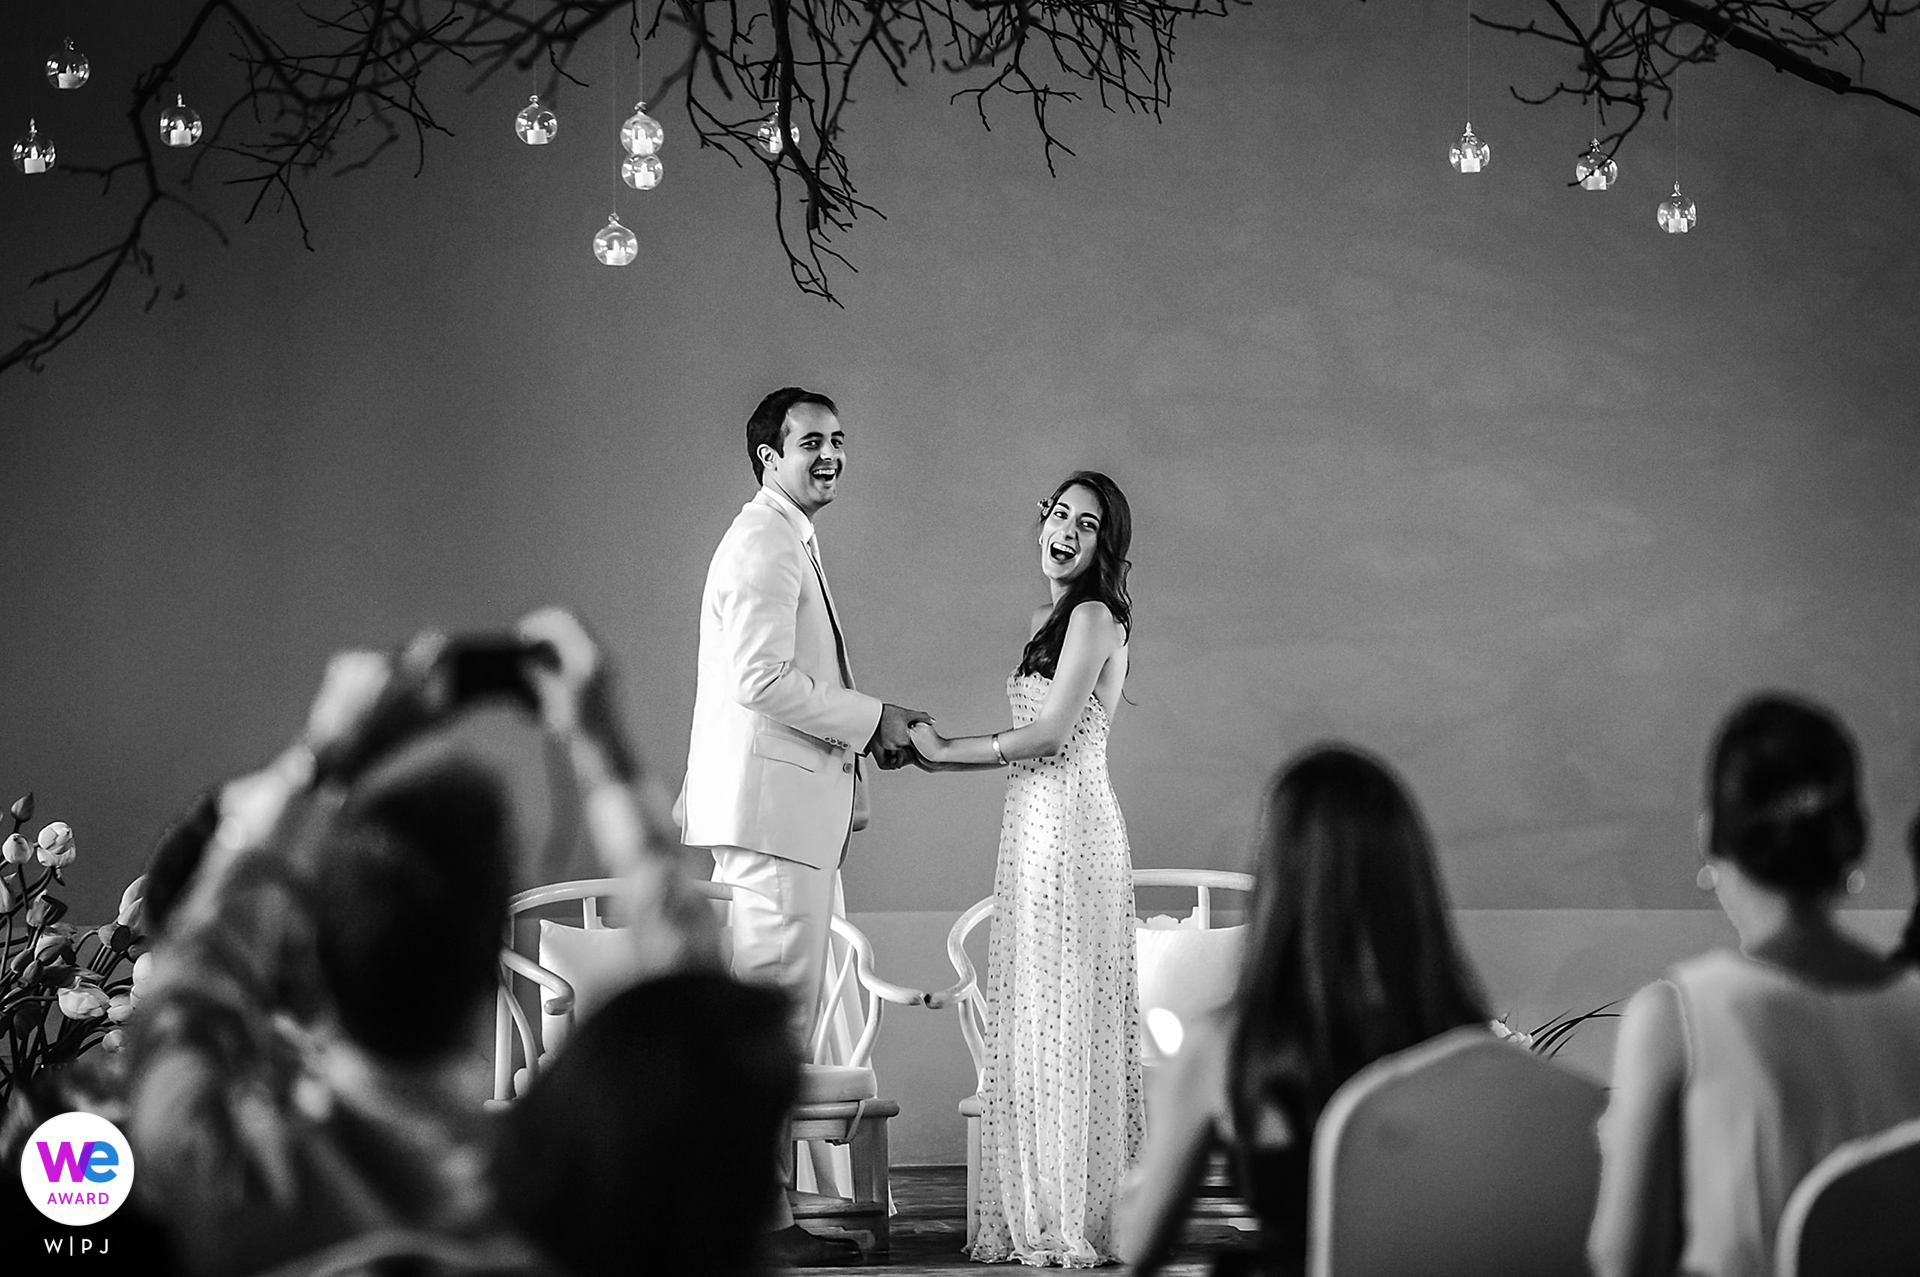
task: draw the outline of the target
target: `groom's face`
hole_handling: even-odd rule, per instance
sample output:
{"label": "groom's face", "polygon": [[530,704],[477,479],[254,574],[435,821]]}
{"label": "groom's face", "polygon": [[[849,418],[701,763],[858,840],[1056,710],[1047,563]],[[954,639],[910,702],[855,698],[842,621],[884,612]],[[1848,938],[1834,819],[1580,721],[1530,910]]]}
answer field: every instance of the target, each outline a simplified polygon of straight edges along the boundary
{"label": "groom's face", "polygon": [[846,460],[846,433],[834,413],[817,404],[800,404],[789,411],[783,427],[782,450],[777,456],[769,449],[762,453],[765,477],[775,482],[809,517],[835,498]]}

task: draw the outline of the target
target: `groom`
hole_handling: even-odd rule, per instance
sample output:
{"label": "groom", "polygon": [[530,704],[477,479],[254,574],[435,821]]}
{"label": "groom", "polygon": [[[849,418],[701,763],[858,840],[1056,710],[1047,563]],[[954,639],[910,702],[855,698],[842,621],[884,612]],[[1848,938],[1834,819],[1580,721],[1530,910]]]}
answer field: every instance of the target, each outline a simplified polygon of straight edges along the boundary
{"label": "groom", "polygon": [[[846,460],[846,433],[831,399],[794,386],[767,394],[746,423],[747,449],[760,490],[742,509],[718,545],[706,579],[701,608],[697,687],[686,776],[677,809],[684,844],[711,849],[715,879],[755,891],[733,904],[733,973],[742,980],[780,986],[791,998],[791,1038],[805,1058],[821,993],[836,874],[852,832],[865,826],[868,812],[863,753],[888,770],[914,760],[907,727],[930,717],[855,690],[845,640],[821,563],[813,520],[837,495]],[[781,1229],[794,1229],[783,1199]]]}

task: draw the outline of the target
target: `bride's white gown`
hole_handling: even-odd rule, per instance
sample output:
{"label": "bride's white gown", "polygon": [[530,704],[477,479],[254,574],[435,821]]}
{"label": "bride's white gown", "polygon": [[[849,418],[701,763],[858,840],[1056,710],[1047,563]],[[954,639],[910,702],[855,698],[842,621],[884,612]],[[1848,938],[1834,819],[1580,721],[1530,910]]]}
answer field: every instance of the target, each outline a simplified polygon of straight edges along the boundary
{"label": "bride's white gown", "polygon": [[[1133,896],[1126,830],[1107,773],[1108,715],[1091,694],[1062,752],[1051,758],[1015,761],[1009,776],[995,879],[996,907],[989,942],[986,996],[989,1018],[981,1095],[979,1228],[969,1254],[976,1260],[1084,1267],[1116,1260],[1112,1212],[1121,1178],[1137,1159],[1145,1128],[1137,1017]],[[1051,681],[1039,674],[1013,675],[1007,685],[1016,725],[1033,722],[1044,703]]]}

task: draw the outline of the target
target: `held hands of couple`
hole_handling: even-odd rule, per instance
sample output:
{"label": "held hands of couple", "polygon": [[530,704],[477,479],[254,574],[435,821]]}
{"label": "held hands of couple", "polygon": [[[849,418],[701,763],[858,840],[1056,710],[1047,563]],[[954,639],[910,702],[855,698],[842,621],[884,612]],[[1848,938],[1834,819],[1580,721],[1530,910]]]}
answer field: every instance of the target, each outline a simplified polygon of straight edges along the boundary
{"label": "held hands of couple", "polygon": [[915,745],[910,733],[915,724],[930,724],[933,717],[924,711],[908,709],[889,703],[884,703],[878,724],[864,751],[873,756],[882,770],[893,770],[916,761]]}
{"label": "held hands of couple", "polygon": [[933,727],[931,719],[911,724],[909,731],[911,745],[923,767],[929,765],[936,766],[948,761],[947,752],[948,741]]}

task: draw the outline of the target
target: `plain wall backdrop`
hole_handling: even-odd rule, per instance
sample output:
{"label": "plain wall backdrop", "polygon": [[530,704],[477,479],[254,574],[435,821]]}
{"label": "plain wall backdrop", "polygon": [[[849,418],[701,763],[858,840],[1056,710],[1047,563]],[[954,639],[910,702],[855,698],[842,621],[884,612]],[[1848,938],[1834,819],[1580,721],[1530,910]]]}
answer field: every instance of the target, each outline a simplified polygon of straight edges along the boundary
{"label": "plain wall backdrop", "polygon": [[[588,250],[610,207],[615,121],[632,109],[631,67],[615,94],[590,43],[551,147],[519,145],[510,120],[535,85],[498,78],[470,95],[448,78],[420,177],[407,150],[303,190],[314,253],[287,212],[240,225],[236,193],[214,194],[233,244],[166,210],[153,242],[169,294],[147,315],[135,280],[40,374],[0,378],[0,787],[77,828],[76,919],[108,909],[164,822],[200,786],[259,762],[294,733],[331,650],[401,641],[417,627],[497,627],[546,600],[580,608],[619,661],[629,717],[646,757],[678,784],[693,693],[696,603],[712,546],[752,488],[741,423],[766,389],[799,382],[838,397],[853,444],[845,491],[819,524],[861,686],[971,732],[1006,725],[1003,682],[1043,593],[1031,531],[1036,501],[1073,467],[1107,469],[1135,506],[1135,672],[1113,736],[1113,776],[1139,865],[1241,866],[1261,783],[1291,750],[1328,735],[1374,747],[1404,768],[1436,826],[1455,903],[1475,909],[1696,908],[1692,843],[1701,754],[1714,721],[1749,688],[1793,687],[1834,703],[1862,739],[1877,845],[1862,905],[1904,909],[1913,891],[1897,837],[1920,797],[1920,430],[1920,120],[1815,90],[1739,57],[1683,73],[1680,177],[1702,220],[1683,238],[1653,224],[1676,165],[1671,126],[1651,119],[1624,150],[1619,185],[1602,195],[1567,187],[1592,125],[1578,103],[1520,107],[1505,86],[1542,87],[1552,71],[1536,47],[1477,32],[1472,117],[1494,160],[1470,179],[1445,162],[1469,108],[1460,7],[1315,0],[1183,26],[1165,120],[1064,106],[1056,124],[1074,150],[1051,178],[1020,103],[996,104],[989,133],[941,78],[869,82],[847,117],[860,191],[886,212],[838,241],[859,269],[834,276],[844,310],[798,294],[774,245],[765,180],[693,145],[685,117],[664,99],[666,182],[616,201],[643,244],[635,266],[604,269]],[[1002,782],[911,773],[885,776],[846,873],[855,911],[954,913],[990,890]],[[69,164],[117,148],[129,58],[156,56],[169,22],[136,6],[74,7],[96,82],[59,100],[18,63],[58,40],[46,6],[36,32],[8,17],[4,119],[35,111]],[[0,177],[0,296],[13,320],[42,319],[52,300],[26,276],[107,237],[115,200],[89,179]],[[546,821],[537,749],[498,719],[476,733],[526,781],[528,841]],[[1914,38],[1869,43],[1869,80],[1913,98],[1920,73]],[[210,57],[187,69],[208,110],[228,73]]]}

